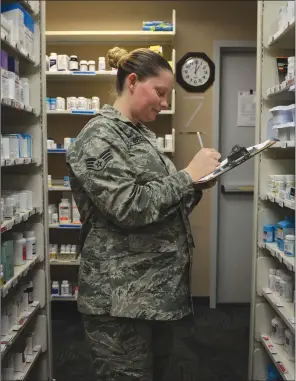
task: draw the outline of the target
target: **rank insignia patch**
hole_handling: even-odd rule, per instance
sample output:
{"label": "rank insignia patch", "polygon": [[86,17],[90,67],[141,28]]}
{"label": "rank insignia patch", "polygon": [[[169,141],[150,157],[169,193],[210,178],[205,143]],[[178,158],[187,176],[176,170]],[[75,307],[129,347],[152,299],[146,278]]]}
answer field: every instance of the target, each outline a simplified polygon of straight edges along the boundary
{"label": "rank insignia patch", "polygon": [[92,157],[85,160],[86,165],[86,169],[89,170],[101,171],[106,165],[113,157],[113,156],[110,149],[108,148],[98,157]]}

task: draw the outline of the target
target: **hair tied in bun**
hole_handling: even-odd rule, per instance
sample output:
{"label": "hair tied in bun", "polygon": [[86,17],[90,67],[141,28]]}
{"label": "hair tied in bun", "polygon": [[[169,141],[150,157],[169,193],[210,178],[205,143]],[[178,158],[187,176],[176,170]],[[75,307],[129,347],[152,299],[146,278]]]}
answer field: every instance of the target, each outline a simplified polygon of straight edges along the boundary
{"label": "hair tied in bun", "polygon": [[120,65],[124,62],[125,58],[129,57],[128,56],[128,52],[125,49],[117,47],[113,47],[115,48],[110,49],[107,54],[107,61],[110,67],[117,69],[118,69]]}

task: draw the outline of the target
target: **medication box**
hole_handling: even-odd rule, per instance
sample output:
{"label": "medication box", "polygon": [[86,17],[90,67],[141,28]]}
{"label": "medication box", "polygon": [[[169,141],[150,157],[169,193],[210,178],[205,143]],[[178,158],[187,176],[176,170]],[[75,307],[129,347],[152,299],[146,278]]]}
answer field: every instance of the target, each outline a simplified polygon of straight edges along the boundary
{"label": "medication box", "polygon": [[5,4],[1,4],[1,11],[6,19],[11,20],[13,23],[11,38],[12,42],[13,42],[19,45],[19,50],[24,49],[25,43],[24,44],[25,39],[24,26],[24,15],[26,11],[24,9],[20,4],[16,3],[9,3]]}
{"label": "medication box", "polygon": [[8,74],[8,53],[3,50],[1,50],[1,99],[3,98],[7,98],[9,97],[9,93]]}

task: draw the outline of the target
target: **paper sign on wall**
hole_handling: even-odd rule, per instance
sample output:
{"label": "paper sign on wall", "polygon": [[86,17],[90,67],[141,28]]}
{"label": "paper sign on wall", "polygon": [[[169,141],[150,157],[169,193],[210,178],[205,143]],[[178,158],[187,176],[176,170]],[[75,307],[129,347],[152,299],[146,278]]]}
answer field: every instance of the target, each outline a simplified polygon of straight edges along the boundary
{"label": "paper sign on wall", "polygon": [[238,91],[238,105],[237,122],[237,126],[240,127],[255,127],[256,121],[256,93],[252,91],[248,92],[244,92],[240,91],[239,93]]}

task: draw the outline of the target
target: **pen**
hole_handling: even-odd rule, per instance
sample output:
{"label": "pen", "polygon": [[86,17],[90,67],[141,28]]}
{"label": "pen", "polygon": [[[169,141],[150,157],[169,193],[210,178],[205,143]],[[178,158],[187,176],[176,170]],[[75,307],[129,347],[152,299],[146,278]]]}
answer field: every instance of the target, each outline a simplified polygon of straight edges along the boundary
{"label": "pen", "polygon": [[204,147],[200,132],[197,132],[197,136],[199,141],[199,143],[201,147],[202,150]]}

